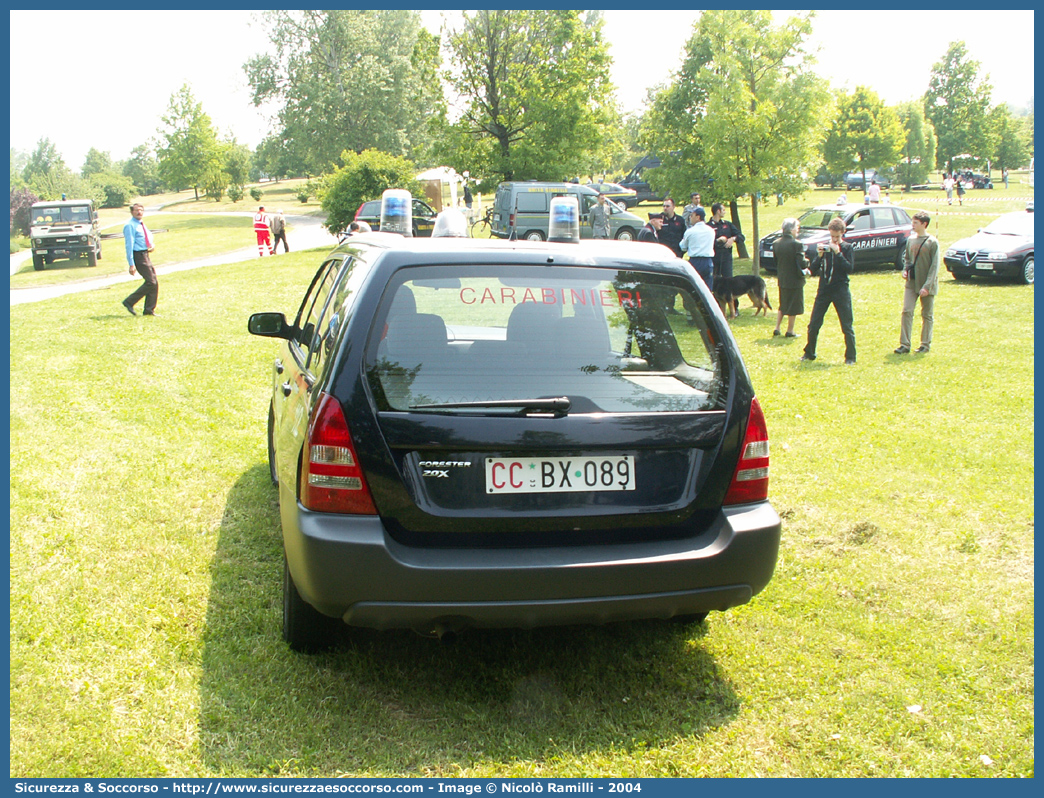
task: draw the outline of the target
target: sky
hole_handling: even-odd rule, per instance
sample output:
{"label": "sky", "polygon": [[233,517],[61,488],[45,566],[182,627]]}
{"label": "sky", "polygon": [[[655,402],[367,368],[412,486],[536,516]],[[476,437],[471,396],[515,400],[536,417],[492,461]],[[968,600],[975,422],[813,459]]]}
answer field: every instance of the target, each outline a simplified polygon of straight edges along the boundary
{"label": "sky", "polygon": [[[269,117],[253,107],[242,63],[269,48],[268,38],[255,12],[243,10],[107,11],[10,11],[10,147],[29,153],[43,136],[53,141],[69,167],[79,170],[90,147],[109,152],[114,160],[127,158],[133,148],[156,136],[171,95],[187,82],[220,133],[254,148],[270,130]],[[1034,15],[1032,10],[817,11],[810,46],[818,51],[816,70],[837,90],[868,84],[890,105],[918,97],[926,90],[932,65],[943,58],[950,41],[964,40],[993,85],[993,103],[1008,102],[1020,109],[1029,105],[1034,95]],[[602,36],[610,45],[617,96],[625,112],[640,112],[650,86],[665,83],[678,66],[699,10],[632,11],[608,9]],[[63,66],[92,78],[90,92],[58,77]],[[426,11],[421,13],[425,26],[437,33],[444,12]],[[47,51],[61,58],[41,57],[41,39],[25,31],[47,31]],[[141,31],[124,46],[105,46],[120,41],[117,31]],[[40,70],[51,68],[59,71],[45,83]],[[776,11],[777,20],[798,12]]]}

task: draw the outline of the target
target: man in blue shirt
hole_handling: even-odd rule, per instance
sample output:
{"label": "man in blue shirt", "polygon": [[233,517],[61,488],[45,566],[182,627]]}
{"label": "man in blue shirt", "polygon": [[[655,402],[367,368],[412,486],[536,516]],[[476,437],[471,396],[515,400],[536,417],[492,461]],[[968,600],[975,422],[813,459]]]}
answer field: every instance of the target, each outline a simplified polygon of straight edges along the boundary
{"label": "man in blue shirt", "polygon": [[139,274],[143,279],[144,283],[121,303],[131,315],[137,315],[133,307],[140,299],[145,298],[143,316],[157,316],[155,310],[158,298],[158,283],[155,270],[148,255],[154,248],[152,234],[146,227],[142,220],[144,216],[144,207],[136,202],[130,209],[132,217],[123,228],[129,272],[132,275]]}
{"label": "man in blue shirt", "polygon": [[713,261],[715,234],[714,230],[705,223],[705,210],[701,207],[697,207],[690,215],[692,225],[686,230],[681,242],[681,248],[688,252],[690,264],[703,279],[709,290],[713,285]]}

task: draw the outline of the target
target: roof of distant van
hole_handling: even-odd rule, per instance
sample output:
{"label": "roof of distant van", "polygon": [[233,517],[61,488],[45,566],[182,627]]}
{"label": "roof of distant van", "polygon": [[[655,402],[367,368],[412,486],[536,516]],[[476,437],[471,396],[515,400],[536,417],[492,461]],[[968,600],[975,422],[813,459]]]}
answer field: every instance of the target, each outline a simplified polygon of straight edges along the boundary
{"label": "roof of distant van", "polygon": [[520,188],[524,188],[528,187],[539,190],[560,190],[579,189],[585,191],[585,193],[599,193],[588,185],[583,185],[576,183],[557,181],[506,181],[498,184],[498,189],[503,186],[516,186]]}
{"label": "roof of distant van", "polygon": [[44,200],[33,203],[32,207],[53,207],[57,206],[60,207],[77,206],[85,204],[93,204],[93,200],[89,199],[76,199],[72,200],[60,200],[48,201]]}

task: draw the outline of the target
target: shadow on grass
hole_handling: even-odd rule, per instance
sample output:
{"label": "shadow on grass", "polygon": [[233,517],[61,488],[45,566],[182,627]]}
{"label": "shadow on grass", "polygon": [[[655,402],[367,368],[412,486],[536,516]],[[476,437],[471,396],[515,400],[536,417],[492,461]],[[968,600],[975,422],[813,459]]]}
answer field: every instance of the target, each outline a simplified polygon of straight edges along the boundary
{"label": "shadow on grass", "polygon": [[[471,630],[450,643],[420,637],[411,632],[378,632],[345,628],[335,649],[315,657],[292,653],[280,639],[282,554],[276,493],[262,464],[244,473],[229,492],[213,560],[200,683],[200,742],[204,762],[214,773],[243,775],[452,774],[459,768],[496,767],[498,772],[553,759],[653,748],[726,724],[739,712],[740,700],[702,642],[707,625],[649,622],[534,630]],[[664,775],[684,775],[665,761]]]}
{"label": "shadow on grass", "polygon": [[95,268],[89,267],[87,257],[79,257],[71,259],[62,259],[46,263],[43,270],[36,270],[31,256],[14,274],[29,274],[43,272],[69,272],[83,270],[83,278],[90,278],[98,274]]}

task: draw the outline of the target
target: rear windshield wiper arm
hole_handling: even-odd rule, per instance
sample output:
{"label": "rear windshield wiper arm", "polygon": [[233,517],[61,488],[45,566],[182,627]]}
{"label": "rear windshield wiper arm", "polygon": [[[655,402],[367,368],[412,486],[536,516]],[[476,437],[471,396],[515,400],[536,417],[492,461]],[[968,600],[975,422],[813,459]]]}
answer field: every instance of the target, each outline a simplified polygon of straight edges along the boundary
{"label": "rear windshield wiper arm", "polygon": [[547,411],[563,413],[567,412],[571,406],[571,400],[567,397],[554,397],[556,398],[492,400],[486,401],[437,403],[410,405],[410,409],[441,409],[496,408],[519,409],[525,411]]}

